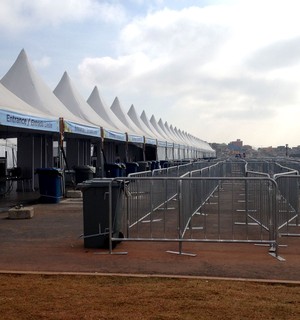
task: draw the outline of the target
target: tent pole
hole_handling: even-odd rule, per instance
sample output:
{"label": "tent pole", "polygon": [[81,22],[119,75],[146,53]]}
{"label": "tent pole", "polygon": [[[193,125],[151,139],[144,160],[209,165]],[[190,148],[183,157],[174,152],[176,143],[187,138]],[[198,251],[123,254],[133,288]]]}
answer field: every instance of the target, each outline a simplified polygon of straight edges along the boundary
{"label": "tent pole", "polygon": [[146,161],[146,141],[145,137],[142,138],[144,139],[143,146],[143,161]]}
{"label": "tent pole", "polygon": [[34,150],[34,136],[32,136],[32,166],[31,170],[32,178],[32,191],[35,191],[35,178],[34,169],[35,165]]}
{"label": "tent pole", "polygon": [[125,162],[128,162],[128,143],[129,145],[128,139],[128,135],[126,132],[126,136],[125,149]]}
{"label": "tent pole", "polygon": [[63,118],[60,118],[59,121],[59,130],[60,128],[59,135],[59,146],[58,150],[59,158],[59,165],[60,169],[64,169],[63,159],[64,153],[63,155],[64,149],[63,150],[64,133],[64,123]]}

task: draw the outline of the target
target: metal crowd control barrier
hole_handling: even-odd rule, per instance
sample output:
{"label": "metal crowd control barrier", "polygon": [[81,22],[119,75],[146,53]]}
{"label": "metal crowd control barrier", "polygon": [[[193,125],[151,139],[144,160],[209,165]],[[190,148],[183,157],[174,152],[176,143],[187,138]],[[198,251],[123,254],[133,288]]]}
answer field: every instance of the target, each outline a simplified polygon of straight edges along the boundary
{"label": "metal crowd control barrier", "polygon": [[264,244],[270,247],[269,253],[282,260],[278,253],[278,239],[279,235],[299,236],[299,193],[300,177],[297,171],[272,161],[251,161],[238,160],[234,161],[222,161],[210,163],[201,163],[197,168],[194,163],[178,166],[131,174],[126,178],[116,178],[127,180],[126,196],[123,204],[122,225],[123,239],[110,236],[110,254],[113,241],[155,241],[178,242],[178,254],[189,254],[183,251],[183,243],[188,242],[211,242],[246,243]]}
{"label": "metal crowd control barrier", "polygon": [[[179,242],[178,254],[190,254],[183,251],[182,246],[184,242],[213,242],[266,244],[270,246],[270,253],[279,258],[278,253],[277,236],[276,193],[277,187],[274,179],[257,177],[156,177],[147,178],[128,177],[128,191],[124,206],[122,221],[122,232],[124,238],[118,238],[111,236],[110,241],[154,241]],[[156,206],[160,201],[163,205],[171,201],[168,189],[169,184],[176,185],[173,207],[168,210],[160,205]],[[133,192],[132,186],[139,189],[139,185],[143,185],[143,193]]]}
{"label": "metal crowd control barrier", "polygon": [[299,227],[300,227],[299,214],[300,185],[300,175],[280,175],[276,177],[276,181],[278,185],[277,201],[278,203],[278,230],[280,231],[280,235],[285,236],[300,236],[300,232]]}

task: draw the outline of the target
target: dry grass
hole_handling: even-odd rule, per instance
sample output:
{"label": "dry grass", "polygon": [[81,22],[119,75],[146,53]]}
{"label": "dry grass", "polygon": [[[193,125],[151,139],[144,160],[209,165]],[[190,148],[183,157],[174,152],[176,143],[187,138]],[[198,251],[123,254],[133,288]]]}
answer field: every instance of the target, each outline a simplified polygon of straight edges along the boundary
{"label": "dry grass", "polygon": [[0,319],[31,319],[128,319],[132,320],[139,319],[238,319],[300,319],[300,285],[228,281],[163,278],[149,278],[101,276],[15,275],[1,274],[0,279]]}

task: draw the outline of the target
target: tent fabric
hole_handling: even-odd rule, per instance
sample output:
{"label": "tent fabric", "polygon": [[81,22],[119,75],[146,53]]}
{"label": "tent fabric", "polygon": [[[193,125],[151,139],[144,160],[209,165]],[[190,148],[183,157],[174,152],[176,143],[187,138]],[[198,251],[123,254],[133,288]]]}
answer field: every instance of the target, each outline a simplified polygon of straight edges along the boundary
{"label": "tent fabric", "polygon": [[179,145],[180,143],[178,139],[172,135],[172,134],[167,127],[166,127],[161,118],[160,118],[157,124],[158,124],[158,125],[165,134],[167,136],[175,143],[173,144]]}
{"label": "tent fabric", "polygon": [[135,109],[134,105],[132,105],[127,113],[127,114],[136,126],[145,133],[145,140],[146,144],[149,144],[156,145],[157,141],[155,140],[157,139],[150,129],[147,128],[147,126],[143,125],[142,121],[139,117]]}
{"label": "tent fabric", "polygon": [[140,130],[132,121],[125,112],[122,107],[119,101],[118,97],[116,97],[113,102],[110,108],[114,114],[118,117],[121,122],[128,127],[131,131],[128,135],[128,139],[130,142],[143,143],[144,141],[144,137],[145,133]]}
{"label": "tent fabric", "polygon": [[153,126],[149,120],[147,116],[145,111],[143,109],[143,113],[142,111],[140,118],[142,121],[153,134],[157,137],[159,147],[160,146],[166,146],[167,143],[166,138],[161,135]]}
{"label": "tent fabric", "polygon": [[150,119],[150,122],[157,132],[163,137],[164,137],[167,142],[168,143],[172,142],[169,140],[171,140],[163,131],[158,125],[154,115],[152,115]]}
{"label": "tent fabric", "polygon": [[180,146],[184,144],[183,141],[178,138],[174,133],[175,132],[172,132],[169,126],[167,121],[166,120],[164,124],[163,124],[165,128],[165,129],[174,140],[176,144],[178,144]]}
{"label": "tent fabric", "polygon": [[[97,86],[95,86],[87,101],[87,102],[99,116],[112,126],[116,128],[118,131],[129,134],[127,133],[131,131],[131,130],[123,124],[120,120],[112,111],[112,110],[105,105],[102,100]],[[105,134],[107,135],[108,134],[107,130],[105,130]]]}
{"label": "tent fabric", "polygon": [[15,62],[1,80],[0,92],[1,96],[0,103],[0,125],[11,126],[41,130],[59,132],[59,118],[63,119],[65,132],[69,132],[81,135],[99,137],[101,136],[101,127],[105,138],[140,143],[156,144],[160,147],[170,147],[179,144],[181,148],[203,151],[214,156],[215,152],[207,142],[193,136],[186,132],[168,125],[161,120],[157,122],[153,114],[149,121],[144,110],[139,118],[133,104],[126,114],[117,97],[110,108],[104,106],[96,86],[87,101],[82,98],[72,82],[66,71],[54,91],[54,92],[45,84],[30,62],[24,49],[22,49]]}
{"label": "tent fabric", "polygon": [[64,72],[62,77],[53,92],[58,99],[64,104],[69,111],[78,117],[93,124],[97,126],[110,126],[102,119],[101,119],[99,115],[95,113],[95,112],[84,100],[80,95],[70,78],[67,72]]}
{"label": "tent fabric", "polygon": [[88,96],[87,102],[98,115],[113,127],[117,129],[122,132],[126,132],[129,130],[128,129],[116,116],[103,102],[100,96],[100,94],[97,86],[95,86],[92,92],[89,97]]}
{"label": "tent fabric", "polygon": [[0,83],[0,125],[15,127],[27,129],[54,132],[59,132],[59,119],[55,118],[37,110],[19,98]]}
{"label": "tent fabric", "polygon": [[73,133],[75,133],[92,136],[100,136],[100,128],[94,126],[90,123],[72,114],[53,93],[49,87],[44,83],[42,79],[35,70],[30,62],[24,49],[23,48],[15,62],[1,80],[1,83],[9,90],[40,112],[43,112],[47,115],[59,118],[63,118],[65,122],[69,122],[69,125],[66,129]]}

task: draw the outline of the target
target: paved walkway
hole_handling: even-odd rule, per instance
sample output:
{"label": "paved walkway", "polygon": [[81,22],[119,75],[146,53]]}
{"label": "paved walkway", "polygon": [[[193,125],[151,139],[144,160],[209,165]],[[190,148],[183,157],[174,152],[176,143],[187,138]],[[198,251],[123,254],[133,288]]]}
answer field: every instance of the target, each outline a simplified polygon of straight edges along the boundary
{"label": "paved walkway", "polygon": [[[187,243],[182,244],[184,252],[197,254],[196,256],[180,255],[167,253],[167,250],[178,251],[178,243],[121,242],[110,256],[106,250],[84,248],[83,241],[80,237],[83,232],[83,222],[82,201],[78,199],[66,199],[57,204],[33,204],[34,210],[34,215],[32,219],[16,220],[7,219],[7,212],[5,208],[5,202],[2,198],[0,216],[0,270],[5,271],[50,272],[108,273],[158,275],[166,274],[171,275],[216,277],[258,279],[293,280],[300,281],[300,238],[294,237],[281,237],[279,253],[286,261],[280,261],[269,255],[267,247],[250,244]],[[28,206],[23,198],[23,203]]]}

